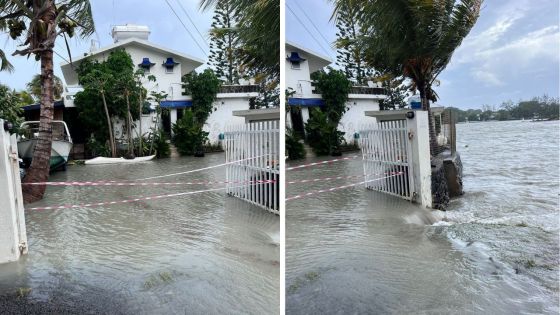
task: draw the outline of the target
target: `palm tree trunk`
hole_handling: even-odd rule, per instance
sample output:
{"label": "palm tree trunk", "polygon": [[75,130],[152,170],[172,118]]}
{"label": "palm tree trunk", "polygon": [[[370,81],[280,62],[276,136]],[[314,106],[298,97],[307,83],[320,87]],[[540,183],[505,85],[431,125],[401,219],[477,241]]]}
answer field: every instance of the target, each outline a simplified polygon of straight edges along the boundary
{"label": "palm tree trunk", "polygon": [[428,111],[429,127],[429,132],[430,150],[431,156],[435,156],[437,148],[437,144],[434,125],[433,122],[433,117],[429,101],[427,94],[427,89],[426,85],[418,85],[420,93],[422,105],[422,109]]}
{"label": "palm tree trunk", "polygon": [[143,156],[143,143],[142,124],[142,113],[143,101],[141,93],[140,92],[139,103],[139,147],[138,154],[139,156]]}
{"label": "palm tree trunk", "polygon": [[[47,182],[50,169],[50,160],[52,145],[52,122],[54,113],[53,98],[53,49],[48,49],[40,54],[41,66],[41,95],[40,118],[39,133],[37,143],[35,147],[31,164],[23,181],[24,183],[37,182]],[[22,190],[25,204],[37,201],[43,198],[46,187],[45,185],[23,185]]]}
{"label": "palm tree trunk", "polygon": [[125,94],[127,106],[127,129],[128,147],[127,145],[128,153],[128,157],[133,157],[133,152],[132,131],[132,120],[130,110],[129,92],[127,91]]}
{"label": "palm tree trunk", "polygon": [[104,91],[101,91],[102,100],[103,100],[104,109],[106,116],[108,126],[110,143],[111,151],[111,155],[112,157],[116,157],[116,149],[113,131],[112,129],[112,125],[107,105]]}

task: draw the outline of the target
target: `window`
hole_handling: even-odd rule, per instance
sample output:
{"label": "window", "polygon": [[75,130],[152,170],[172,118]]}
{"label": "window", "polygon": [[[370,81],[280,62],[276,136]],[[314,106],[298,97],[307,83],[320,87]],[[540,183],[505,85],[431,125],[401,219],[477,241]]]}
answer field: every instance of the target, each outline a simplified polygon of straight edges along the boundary
{"label": "window", "polygon": [[295,70],[300,70],[300,61],[292,61],[291,64],[291,68]]}
{"label": "window", "polygon": [[143,69],[144,73],[145,74],[149,74],[150,72],[150,67],[141,67],[139,68]]}
{"label": "window", "polygon": [[172,73],[173,73],[173,71],[174,67],[172,66],[167,66],[164,68],[166,68],[165,72],[169,74]]}

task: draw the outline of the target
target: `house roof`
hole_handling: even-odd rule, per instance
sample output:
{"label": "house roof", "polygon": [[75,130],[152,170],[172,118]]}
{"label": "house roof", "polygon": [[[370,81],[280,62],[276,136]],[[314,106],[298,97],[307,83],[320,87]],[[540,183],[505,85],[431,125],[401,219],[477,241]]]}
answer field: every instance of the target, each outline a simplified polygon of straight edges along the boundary
{"label": "house roof", "polygon": [[182,69],[183,74],[185,74],[204,64],[205,61],[199,58],[160,46],[146,40],[135,38],[129,38],[115,43],[95,51],[73,59],[73,63],[65,62],[61,63],[61,67],[65,80],[68,85],[74,85],[78,84],[78,80],[76,72],[74,70],[85,58],[103,54],[119,48],[123,48],[129,46],[136,46],[141,47],[169,55],[183,64],[190,64],[192,67]]}
{"label": "house roof", "polygon": [[296,51],[303,53],[307,58],[309,65],[310,73],[320,70],[333,62],[331,58],[327,56],[323,55],[312,50],[301,46],[292,42],[287,41],[285,44],[286,48],[286,54],[290,54],[291,52]]}

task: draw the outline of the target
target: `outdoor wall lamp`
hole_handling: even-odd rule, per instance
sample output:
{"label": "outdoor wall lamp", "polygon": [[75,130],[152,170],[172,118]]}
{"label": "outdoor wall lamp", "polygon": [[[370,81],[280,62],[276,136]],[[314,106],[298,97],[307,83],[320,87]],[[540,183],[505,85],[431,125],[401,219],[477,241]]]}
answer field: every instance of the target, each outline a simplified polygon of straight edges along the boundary
{"label": "outdoor wall lamp", "polygon": [[11,131],[13,128],[14,127],[12,123],[7,121],[4,121],[3,127],[5,131]]}
{"label": "outdoor wall lamp", "polygon": [[409,119],[413,119],[415,116],[415,115],[414,111],[410,111],[406,113],[406,117]]}

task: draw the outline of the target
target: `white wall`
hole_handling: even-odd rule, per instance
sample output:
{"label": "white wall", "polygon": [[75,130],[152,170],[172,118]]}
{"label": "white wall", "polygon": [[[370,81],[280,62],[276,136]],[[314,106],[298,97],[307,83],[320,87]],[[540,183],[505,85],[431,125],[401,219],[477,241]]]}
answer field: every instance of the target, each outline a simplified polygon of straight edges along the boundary
{"label": "white wall", "polygon": [[354,99],[356,98],[348,100],[347,105],[348,109],[341,119],[338,129],[341,131],[346,132],[344,136],[347,143],[352,143],[354,140],[354,133],[358,132],[362,125],[366,123],[371,123],[371,118],[364,115],[364,111],[375,111],[379,110],[379,104],[377,100],[360,98],[361,99]]}
{"label": "white wall", "polygon": [[[24,213],[23,203],[18,162],[17,147],[15,136],[11,136],[2,129],[0,131],[0,263],[4,263],[18,260],[21,255],[27,253],[27,240]],[[0,129],[3,128],[3,120],[0,119]]]}
{"label": "white wall", "polygon": [[210,132],[208,136],[210,143],[215,144],[219,143],[219,134],[225,132],[225,126],[242,125],[245,123],[245,118],[231,115],[233,111],[249,109],[249,99],[244,97],[238,98],[227,98],[219,97],[214,104],[215,111],[209,117],[204,127],[204,131]]}

